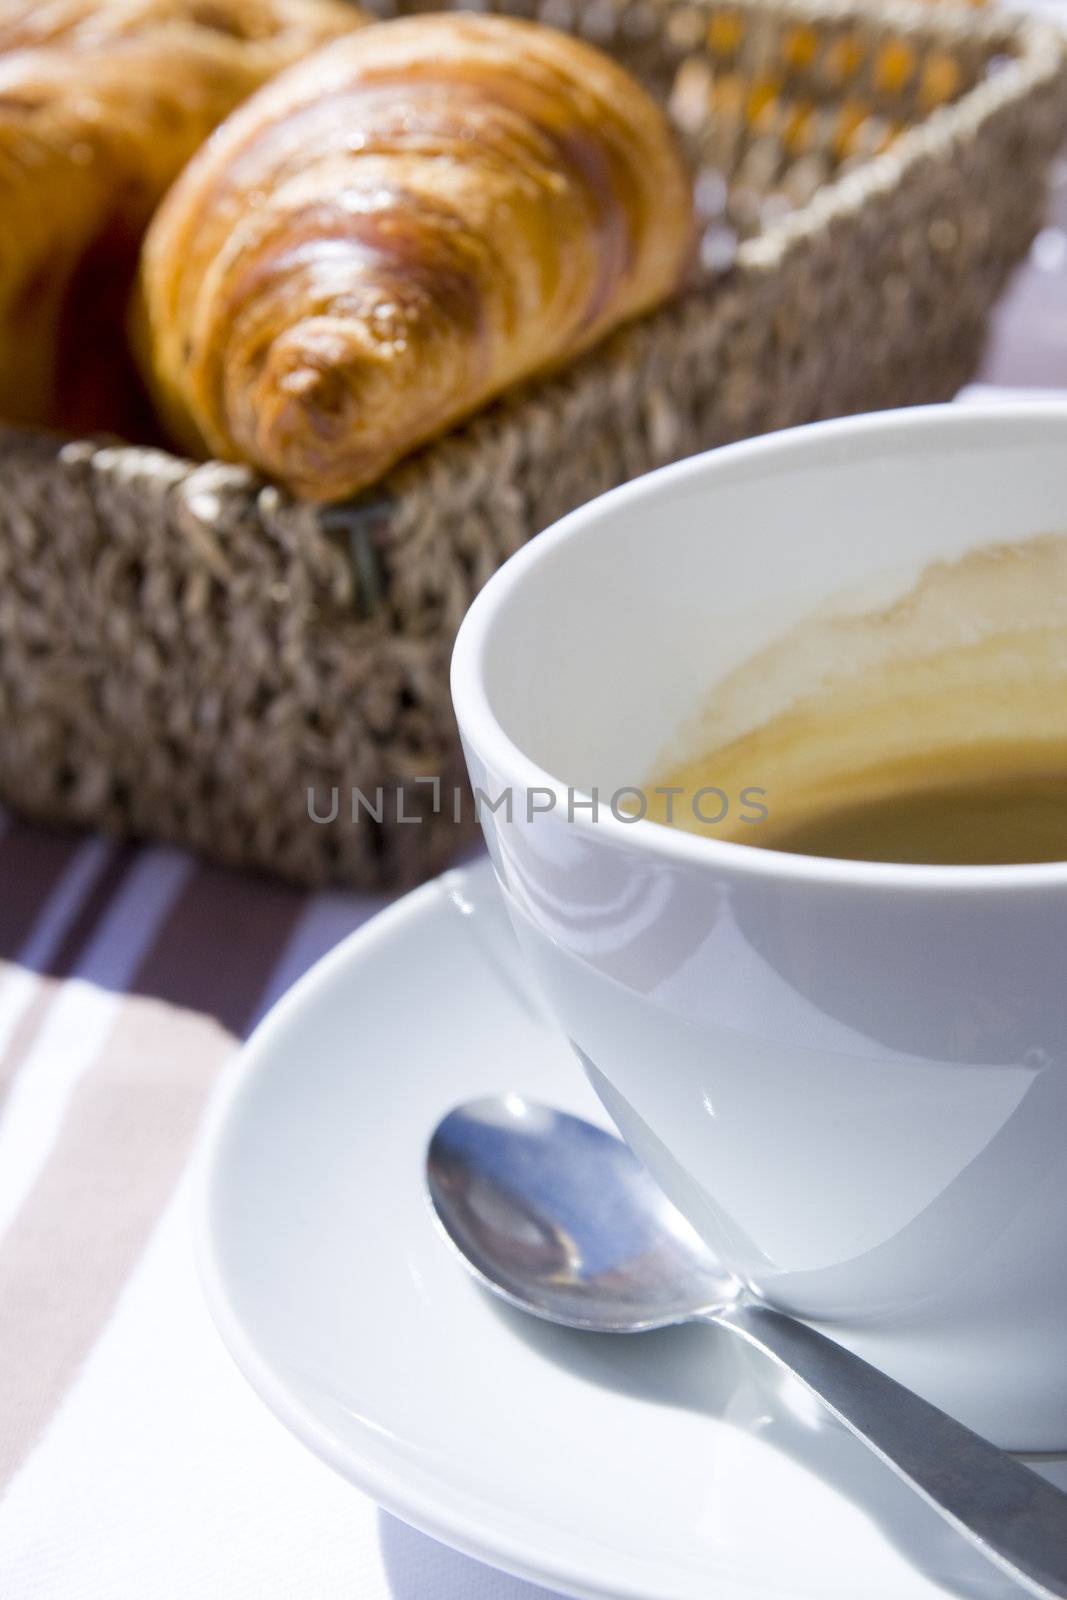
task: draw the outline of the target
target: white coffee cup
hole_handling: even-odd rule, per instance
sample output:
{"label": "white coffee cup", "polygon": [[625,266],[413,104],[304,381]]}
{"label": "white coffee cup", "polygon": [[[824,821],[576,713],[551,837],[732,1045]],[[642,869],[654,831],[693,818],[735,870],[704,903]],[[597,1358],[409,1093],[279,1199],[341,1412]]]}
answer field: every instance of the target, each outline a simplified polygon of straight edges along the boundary
{"label": "white coffee cup", "polygon": [[[652,780],[665,749],[701,713],[716,685],[811,616],[907,593],[925,571],[988,545],[1067,531],[1067,403],[1018,403],[979,408],[922,408],[815,425],[732,446],[657,472],[581,508],[514,556],[478,596],[460,631],[451,671],[454,701],[491,856],[518,935],[551,1007],[623,1135],[714,1250],[759,1295],[812,1321],[981,1432],[1014,1449],[1067,1449],[1067,864],[981,867],[908,866],[801,857],[683,832],[611,811],[609,797]],[[598,790],[599,815],[582,804]]]}

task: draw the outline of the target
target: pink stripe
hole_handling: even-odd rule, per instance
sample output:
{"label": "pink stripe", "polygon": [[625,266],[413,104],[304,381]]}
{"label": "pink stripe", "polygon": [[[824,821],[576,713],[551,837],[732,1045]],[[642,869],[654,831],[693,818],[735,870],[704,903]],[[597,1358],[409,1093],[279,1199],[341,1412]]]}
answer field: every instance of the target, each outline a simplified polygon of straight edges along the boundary
{"label": "pink stripe", "polygon": [[214,1021],[148,1001],[128,1000],[100,1059],[77,1086],[59,1139],[28,1200],[3,1238],[0,1254],[0,1491],[40,1436],[110,1316],[116,1300],[186,1161],[206,1094],[234,1043]]}
{"label": "pink stripe", "polygon": [[[236,1039],[213,1017],[128,994],[101,1051],[80,1075],[54,1146],[0,1244],[0,1490],[44,1431],[114,1310],[115,1303],[184,1167],[206,1095]],[[247,1026],[287,943],[304,898],[291,890],[198,866],[162,920],[146,954],[132,962],[114,941],[122,933],[113,904],[95,940],[110,955],[112,979],[125,967],[125,984],[154,995],[187,996]]]}

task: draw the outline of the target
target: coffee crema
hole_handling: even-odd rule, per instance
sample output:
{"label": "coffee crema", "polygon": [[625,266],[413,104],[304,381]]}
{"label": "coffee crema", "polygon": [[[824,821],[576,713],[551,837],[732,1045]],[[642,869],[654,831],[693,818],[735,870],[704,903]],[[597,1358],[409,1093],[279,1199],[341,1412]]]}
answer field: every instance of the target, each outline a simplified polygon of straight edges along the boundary
{"label": "coffee crema", "polygon": [[[885,606],[859,611],[838,605],[801,624],[719,684],[700,725],[685,742],[705,753],[665,765],[654,787],[683,790],[682,802],[649,793],[649,818],[715,837],[804,855],[915,864],[999,865],[1067,861],[1067,537],[1047,536],[1015,545],[996,546],[929,568],[912,588]],[[683,797],[711,784],[729,793],[756,786],[764,791],[765,820],[747,822],[731,812],[716,826],[702,823]]]}

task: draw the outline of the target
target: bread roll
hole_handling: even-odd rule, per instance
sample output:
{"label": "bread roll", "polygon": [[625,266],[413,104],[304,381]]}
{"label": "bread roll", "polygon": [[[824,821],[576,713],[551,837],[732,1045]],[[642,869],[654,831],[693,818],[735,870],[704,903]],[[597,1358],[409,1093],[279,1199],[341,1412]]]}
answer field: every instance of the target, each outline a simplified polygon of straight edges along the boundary
{"label": "bread roll", "polygon": [[124,419],[113,416],[117,373],[122,369],[125,313],[141,235],[159,198],[189,157],[226,113],[276,72],[363,19],[341,0],[10,0],[0,8],[0,420],[40,424],[118,428]]}
{"label": "bread roll", "polygon": [[430,14],[369,27],[319,52],[253,97],[196,157],[168,195],[146,238],[140,277],[146,374],[175,435],[187,449],[250,463],[303,498],[332,502],[370,484],[400,458],[518,380],[559,365],[676,289],[690,260],[693,230],[689,176],[661,110],[623,69],[587,43],[536,24],[478,15]]}

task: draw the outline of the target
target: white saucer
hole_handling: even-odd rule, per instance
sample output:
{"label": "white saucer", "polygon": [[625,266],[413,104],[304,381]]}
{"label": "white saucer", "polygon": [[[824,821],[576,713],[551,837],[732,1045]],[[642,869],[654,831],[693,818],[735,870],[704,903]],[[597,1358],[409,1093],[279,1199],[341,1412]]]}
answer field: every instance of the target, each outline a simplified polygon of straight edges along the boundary
{"label": "white saucer", "polygon": [[216,1115],[202,1171],[201,1252],[208,1295],[221,1331],[242,1370],[277,1416],[316,1453],[395,1514],[473,1556],[572,1595],[669,1600],[924,1600],[946,1592],[987,1599],[1018,1594],[878,1462],[789,1387],[775,1389],[768,1368],[727,1335],[700,1326],[638,1337],[596,1337],[550,1328],[501,1306],[472,1283],[439,1237],[421,1184],[424,1147],[437,1117],[466,1097],[511,1090],[604,1120],[580,1072],[531,997],[488,864],[457,871],[413,893],[335,950],[283,999],[252,1039]]}

